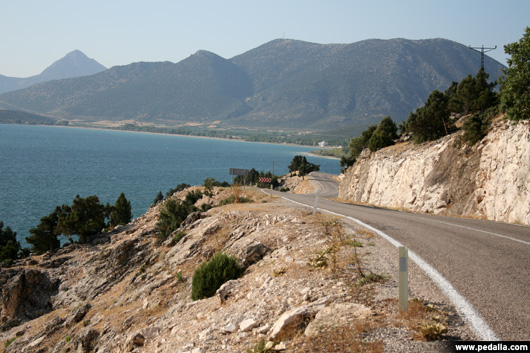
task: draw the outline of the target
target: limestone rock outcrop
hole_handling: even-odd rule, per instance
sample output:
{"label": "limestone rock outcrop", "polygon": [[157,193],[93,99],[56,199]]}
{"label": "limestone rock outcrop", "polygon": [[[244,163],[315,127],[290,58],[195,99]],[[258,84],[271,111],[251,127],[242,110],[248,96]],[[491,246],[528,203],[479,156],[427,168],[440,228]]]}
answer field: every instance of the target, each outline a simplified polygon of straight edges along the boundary
{"label": "limestone rock outcrop", "polygon": [[[314,256],[327,256],[334,239],[325,226],[334,217],[322,215],[313,215],[304,208],[294,207],[281,198],[274,198],[255,190],[250,197],[256,202],[216,207],[200,214],[191,215],[179,230],[186,234],[178,241],[160,241],[156,226],[161,205],[154,206],[145,214],[127,225],[101,237],[106,242],[69,246],[52,255],[35,256],[18,261],[16,267],[0,271],[1,309],[0,341],[4,342],[4,353],[125,352],[167,353],[202,352],[214,353],[243,352],[260,345],[279,350],[307,346],[303,352],[323,351],[312,348],[312,344],[334,345],[338,336],[327,338],[338,328],[351,331],[360,322],[367,332],[354,336],[344,336],[348,344],[367,346],[374,343],[396,348],[396,335],[381,335],[374,327],[395,326],[399,319],[396,305],[388,305],[388,291],[398,293],[396,280],[357,287],[358,271],[349,265],[353,256],[362,256],[366,272],[393,273],[391,265],[382,259],[389,253],[384,241],[360,232],[352,225],[333,222],[343,237],[328,267],[311,267]],[[225,283],[213,297],[192,301],[191,296],[194,270],[220,250],[235,257],[246,267],[243,277]],[[402,329],[400,352],[407,352],[419,344],[424,351],[423,343],[411,342],[412,330]],[[460,320],[450,335],[464,339],[471,337]],[[452,311],[452,318],[459,317],[451,306],[444,306],[445,311]],[[219,199],[225,199],[232,190],[222,190]],[[352,244],[364,244],[355,253]],[[373,293],[383,294],[376,300]]]}
{"label": "limestone rock outcrop", "polygon": [[52,306],[50,302],[51,297],[58,293],[59,281],[57,278],[52,278],[45,272],[34,269],[24,269],[3,285],[0,298],[1,302],[0,312],[2,317],[2,321],[6,321],[13,318],[22,319],[33,319],[42,315],[52,310]]}
{"label": "limestone rock outcrop", "polygon": [[338,196],[346,200],[384,207],[428,213],[476,217],[499,221],[530,225],[530,141],[529,136],[530,122],[515,124],[501,120],[496,120],[487,136],[473,147],[459,143],[460,133],[447,136],[439,140],[415,146],[410,142],[389,147],[373,153],[365,150],[358,159],[354,166],[350,167],[342,177]]}

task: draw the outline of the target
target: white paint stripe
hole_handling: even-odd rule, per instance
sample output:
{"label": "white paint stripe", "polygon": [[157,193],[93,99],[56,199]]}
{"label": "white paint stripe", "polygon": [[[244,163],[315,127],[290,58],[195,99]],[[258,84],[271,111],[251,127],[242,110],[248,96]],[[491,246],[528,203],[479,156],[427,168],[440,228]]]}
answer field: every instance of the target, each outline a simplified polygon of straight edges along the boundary
{"label": "white paint stripe", "polygon": [[[495,333],[489,326],[479,313],[453,286],[450,282],[446,279],[434,268],[413,251],[409,250],[409,258],[413,261],[433,280],[471,326],[479,337],[480,340],[495,341],[500,340]],[[360,225],[374,232],[382,237],[396,247],[404,246],[400,242],[379,230],[355,218],[326,210],[321,211],[347,218]],[[312,207],[299,202],[294,201],[282,196],[283,199],[305,207]]]}

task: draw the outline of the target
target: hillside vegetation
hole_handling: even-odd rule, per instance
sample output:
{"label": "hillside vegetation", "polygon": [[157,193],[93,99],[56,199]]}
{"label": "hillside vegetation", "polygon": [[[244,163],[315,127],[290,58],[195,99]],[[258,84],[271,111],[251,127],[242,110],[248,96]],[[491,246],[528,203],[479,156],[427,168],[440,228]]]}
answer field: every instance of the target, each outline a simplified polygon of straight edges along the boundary
{"label": "hillside vegetation", "polygon": [[[472,146],[484,138],[488,133],[490,125],[494,119],[502,112],[507,112],[506,118],[515,121],[530,120],[530,94],[528,90],[530,83],[530,64],[527,59],[530,53],[530,26],[521,40],[517,43],[508,44],[505,48],[506,53],[512,55],[508,67],[498,81],[500,88],[500,94],[495,91],[496,82],[488,82],[489,75],[482,67],[473,78],[470,74],[460,82],[454,82],[443,92],[435,89],[429,96],[425,104],[409,114],[408,120],[400,124],[399,128],[402,135],[408,135],[406,139],[411,138],[417,143],[436,140],[460,129],[464,131],[455,142],[458,146],[463,143]],[[358,137],[352,138],[341,160],[341,165],[348,167],[354,164],[358,156],[367,148],[372,152],[394,144],[398,136],[396,126],[390,117],[386,117],[377,125],[372,125]]]}
{"label": "hillside vegetation", "polygon": [[[275,40],[230,59],[225,59],[213,53],[200,51],[179,62],[139,63],[115,67],[95,75],[45,83],[19,91],[7,93],[0,96],[0,105],[10,109],[20,109],[63,118],[90,121],[134,121],[140,124],[181,125],[192,123],[216,127],[235,127],[303,130],[327,130],[340,127],[373,124],[388,115],[397,121],[405,120],[409,112],[420,106],[434,89],[442,89],[478,70],[480,62],[479,54],[460,44],[445,39],[411,40],[402,39],[382,40],[368,40],[350,44],[318,44],[286,39]],[[501,73],[502,65],[486,57],[486,70],[495,81]]]}
{"label": "hillside vegetation", "polygon": [[57,119],[49,117],[33,114],[28,113],[20,111],[6,110],[0,109],[0,123],[15,124],[30,124],[49,125],[53,125],[57,123]]}

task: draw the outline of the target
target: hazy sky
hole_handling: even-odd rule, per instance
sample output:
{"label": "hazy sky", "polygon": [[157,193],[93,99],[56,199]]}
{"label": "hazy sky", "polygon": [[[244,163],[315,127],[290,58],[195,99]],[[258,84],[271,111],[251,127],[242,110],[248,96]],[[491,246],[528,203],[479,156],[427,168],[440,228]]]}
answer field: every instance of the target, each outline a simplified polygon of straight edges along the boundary
{"label": "hazy sky", "polygon": [[179,61],[201,49],[213,52],[225,58],[230,58],[274,39],[282,37],[318,43],[350,43],[373,38],[385,39],[396,38],[416,39],[445,38],[467,45],[492,47],[498,45],[498,49],[487,54],[505,65],[504,44],[518,41],[522,36],[525,28],[530,25],[530,0],[385,0],[320,0],[234,0],[173,0],[90,0],[0,0],[0,75],[23,77],[34,76],[69,52],[78,49],[107,67],[141,61]]}

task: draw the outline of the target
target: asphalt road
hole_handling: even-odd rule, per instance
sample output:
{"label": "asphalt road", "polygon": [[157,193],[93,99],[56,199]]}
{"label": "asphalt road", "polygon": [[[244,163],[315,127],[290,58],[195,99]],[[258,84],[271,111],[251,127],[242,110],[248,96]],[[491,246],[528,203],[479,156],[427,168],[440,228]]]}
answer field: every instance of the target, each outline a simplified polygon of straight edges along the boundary
{"label": "asphalt road", "polygon": [[[439,283],[450,295],[453,291],[450,285],[475,309],[474,313],[466,313],[466,306],[461,309],[467,316],[473,316],[477,311],[486,324],[486,331],[478,325],[474,328],[481,339],[522,340],[530,340],[530,227],[487,221],[411,213],[379,208],[341,203],[325,199],[336,197],[338,185],[329,175],[321,173],[313,173],[312,176],[321,187],[318,204],[319,209],[326,210],[356,219],[384,233],[407,247],[436,270],[448,281]],[[313,207],[315,203],[315,195],[304,195],[277,193],[277,195]],[[451,301],[460,301],[458,296]]]}

